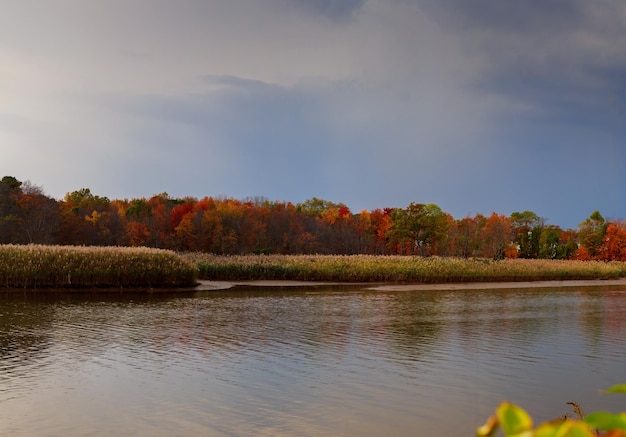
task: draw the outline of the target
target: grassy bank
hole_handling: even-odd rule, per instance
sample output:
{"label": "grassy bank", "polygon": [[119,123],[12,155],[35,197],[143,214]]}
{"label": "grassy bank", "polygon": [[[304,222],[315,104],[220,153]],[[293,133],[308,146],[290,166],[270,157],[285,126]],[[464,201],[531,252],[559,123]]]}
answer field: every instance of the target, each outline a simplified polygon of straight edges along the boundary
{"label": "grassy bank", "polygon": [[21,246],[15,245],[0,245],[0,288],[48,288],[121,287],[144,287],[187,286],[195,284],[197,277],[197,271],[194,266],[172,251],[146,248],[54,246],[34,245]]}
{"label": "grassy bank", "polygon": [[610,279],[626,277],[626,263],[616,262],[530,260],[511,260],[493,261],[485,259],[429,258],[398,256],[371,256],[367,255],[339,256],[306,255],[298,256],[276,255],[222,256],[194,253],[180,255],[168,250],[120,247],[87,247],[28,245],[0,245],[0,288],[41,288],[180,287],[193,285],[198,278],[212,280],[298,280],[302,281],[428,283]]}
{"label": "grassy bank", "polygon": [[217,280],[292,280],[346,282],[390,282],[423,283],[476,282],[603,279],[626,277],[626,263],[548,260],[526,260],[522,259],[495,261],[485,259],[431,258],[396,256],[369,256],[365,255],[345,256],[286,256],[282,255],[218,256],[206,254],[194,253],[183,257],[198,266],[200,279]]}

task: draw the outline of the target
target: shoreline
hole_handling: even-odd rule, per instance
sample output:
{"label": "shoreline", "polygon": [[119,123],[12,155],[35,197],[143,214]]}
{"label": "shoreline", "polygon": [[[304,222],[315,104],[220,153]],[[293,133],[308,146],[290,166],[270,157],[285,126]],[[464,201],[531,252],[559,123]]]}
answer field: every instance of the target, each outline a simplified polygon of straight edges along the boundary
{"label": "shoreline", "polygon": [[294,289],[312,287],[346,287],[363,290],[389,292],[406,291],[456,291],[510,289],[533,289],[614,287],[626,289],[626,277],[617,279],[561,280],[516,281],[488,282],[425,283],[406,283],[309,281],[287,280],[250,280],[234,281],[198,280],[195,286],[174,286],[152,287],[141,286],[131,287],[109,287],[51,288],[47,287],[30,289],[24,288],[0,287],[0,293],[18,291],[46,292],[97,293],[162,293],[178,292],[185,293],[223,291],[240,288],[255,288],[259,290],[270,288],[290,288]]}
{"label": "shoreline", "polygon": [[242,286],[263,288],[272,287],[306,287],[329,286],[352,286],[374,291],[403,291],[440,290],[444,291],[465,290],[497,289],[544,288],[577,288],[615,286],[626,287],[626,278],[618,279],[567,280],[503,282],[476,282],[454,283],[425,284],[419,283],[414,284],[368,283],[330,282],[305,281],[273,280],[227,281],[218,281],[200,280],[194,291],[213,291],[226,290]]}

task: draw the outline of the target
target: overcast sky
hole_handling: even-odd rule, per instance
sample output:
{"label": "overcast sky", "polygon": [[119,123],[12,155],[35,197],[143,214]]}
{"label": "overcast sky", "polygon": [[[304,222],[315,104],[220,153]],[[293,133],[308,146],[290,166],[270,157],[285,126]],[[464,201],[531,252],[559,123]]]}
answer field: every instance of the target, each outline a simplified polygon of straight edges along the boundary
{"label": "overcast sky", "polygon": [[31,181],[56,199],[85,186],[95,194],[112,198],[148,197],[165,191],[174,196],[266,197],[272,200],[300,202],[313,197],[344,203],[354,210],[407,206],[410,202],[435,203],[457,218],[482,213],[532,210],[552,224],[573,228],[597,209],[607,218],[626,218],[626,2],[622,0],[35,0],[0,0],[0,174]]}

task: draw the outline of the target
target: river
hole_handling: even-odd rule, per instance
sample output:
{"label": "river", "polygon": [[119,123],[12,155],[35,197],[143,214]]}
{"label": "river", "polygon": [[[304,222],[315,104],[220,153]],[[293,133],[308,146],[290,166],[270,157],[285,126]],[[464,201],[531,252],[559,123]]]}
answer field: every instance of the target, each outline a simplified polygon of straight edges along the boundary
{"label": "river", "polygon": [[572,412],[566,402],[576,401],[586,410],[626,411],[626,398],[601,394],[599,390],[626,381],[626,289],[612,286],[584,288],[383,291],[360,287],[322,286],[298,288],[262,288],[240,287],[231,290],[182,293],[120,293],[4,291],[0,295],[0,436],[301,436],[471,436],[503,399],[515,402],[527,409],[538,422]]}

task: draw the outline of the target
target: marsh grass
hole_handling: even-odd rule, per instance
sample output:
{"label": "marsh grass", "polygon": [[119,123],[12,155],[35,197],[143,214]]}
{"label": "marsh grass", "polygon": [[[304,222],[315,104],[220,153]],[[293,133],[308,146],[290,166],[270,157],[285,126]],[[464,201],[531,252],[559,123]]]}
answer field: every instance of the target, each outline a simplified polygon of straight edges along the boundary
{"label": "marsh grass", "polygon": [[199,253],[190,253],[182,256],[198,267],[200,278],[211,280],[287,280],[353,282],[384,282],[429,283],[520,281],[608,279],[626,276],[626,263],[614,262],[509,259],[498,261],[483,259],[472,259],[429,257],[356,255],[352,256],[301,255],[297,256],[283,255],[219,256]]}
{"label": "marsh grass", "polygon": [[307,255],[268,255],[222,256],[200,253],[177,254],[168,250],[145,248],[23,245],[0,245],[0,288],[62,288],[181,287],[194,285],[198,277],[211,280],[299,280],[303,281],[429,283],[607,279],[626,277],[626,263],[617,262],[544,260],[527,260],[519,259],[496,261],[485,259],[471,259],[428,257],[355,255],[349,256]]}
{"label": "marsh grass", "polygon": [[143,287],[188,286],[196,284],[197,272],[195,266],[182,258],[174,252],[166,250],[142,248],[26,245],[0,245],[0,288],[74,288],[97,287]]}

